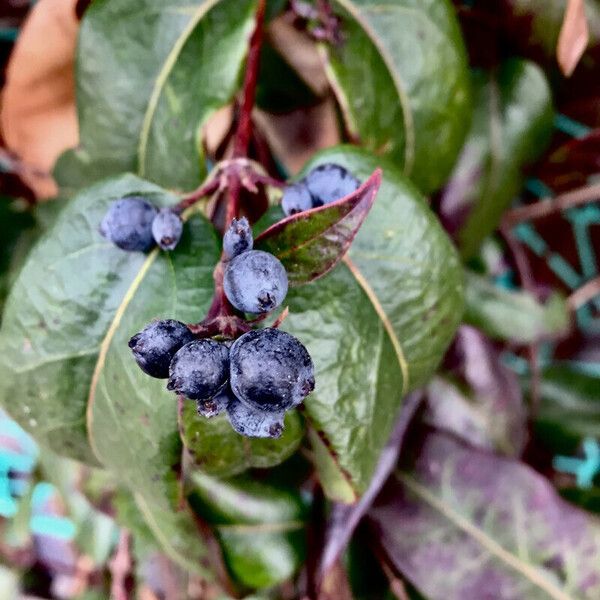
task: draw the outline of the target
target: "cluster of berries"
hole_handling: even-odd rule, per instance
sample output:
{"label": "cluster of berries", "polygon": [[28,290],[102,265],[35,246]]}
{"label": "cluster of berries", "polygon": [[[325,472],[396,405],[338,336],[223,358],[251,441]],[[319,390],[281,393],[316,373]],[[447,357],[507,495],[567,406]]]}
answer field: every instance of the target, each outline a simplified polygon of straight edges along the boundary
{"label": "cluster of berries", "polygon": [[[128,344],[140,368],[151,377],[168,379],[167,388],[196,402],[198,413],[208,419],[225,411],[235,431],[249,437],[278,437],[282,434],[285,412],[301,403],[314,388],[314,369],[309,353],[299,340],[289,334],[272,328],[250,331],[233,342],[222,342],[207,338],[197,339],[185,323],[168,319],[153,322],[131,338]],[[287,272],[279,260],[271,254],[253,249],[253,238],[247,218],[233,220],[223,239],[224,291],[231,304],[241,312],[257,314],[269,312],[281,304],[286,297],[288,286]],[[101,224],[100,232],[120,248],[130,251],[148,251],[156,242],[163,249],[174,249],[181,235],[182,223],[177,213],[168,209],[159,210],[142,197],[133,196],[120,199],[112,203]]]}
{"label": "cluster of berries", "polygon": [[342,166],[332,163],[327,163],[313,169],[300,181],[287,187],[282,198],[282,208],[286,215],[291,215],[334,202],[355,191],[360,186],[360,182]]}
{"label": "cluster of berries", "polygon": [[164,320],[151,323],[142,331],[131,338],[129,345],[139,366],[148,375],[159,378],[168,378],[167,388],[196,402],[199,415],[209,418],[226,411],[230,422],[235,431],[245,436],[278,438],[282,433],[285,411],[299,405],[314,388],[315,383],[313,363],[307,350],[295,337],[278,329],[268,328],[248,332],[233,342],[221,342],[207,338],[197,340],[185,324],[175,320]]}
{"label": "cluster of berries", "polygon": [[[199,415],[209,418],[225,411],[233,428],[243,436],[278,438],[282,434],[285,411],[299,405],[315,386],[313,363],[307,349],[294,336],[274,328],[249,331],[234,341],[219,341],[209,338],[196,338],[187,325],[179,321],[169,319],[152,322],[130,339],[129,345],[140,368],[151,377],[169,379],[166,388],[196,402]],[[223,237],[223,291],[232,306],[243,313],[262,314],[272,311],[283,303],[288,289],[288,277],[283,265],[273,254],[253,249],[253,237],[247,218],[234,219]],[[173,250],[181,237],[183,225],[178,213],[172,209],[159,210],[143,197],[133,196],[120,199],[111,204],[100,226],[100,233],[120,248],[130,251],[147,251],[156,244],[167,250]],[[333,202],[355,191],[361,183],[344,168],[335,164],[326,164],[313,169],[303,180],[286,188],[282,201],[283,210],[289,215]]]}
{"label": "cluster of berries", "polygon": [[101,235],[123,250],[147,252],[157,243],[162,250],[173,250],[180,240],[183,229],[183,223],[178,213],[170,208],[159,209],[143,197],[135,196],[128,196],[115,201],[110,206],[102,221],[99,229]]}

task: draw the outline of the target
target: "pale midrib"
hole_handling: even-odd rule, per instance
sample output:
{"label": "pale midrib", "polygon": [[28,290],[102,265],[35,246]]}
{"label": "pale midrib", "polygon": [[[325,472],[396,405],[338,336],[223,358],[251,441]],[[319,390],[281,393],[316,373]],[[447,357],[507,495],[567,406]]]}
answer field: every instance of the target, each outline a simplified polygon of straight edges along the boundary
{"label": "pale midrib", "polygon": [[363,16],[359,8],[350,0],[336,0],[361,26],[379,52],[394,83],[402,109],[406,137],[404,165],[404,172],[409,175],[414,167],[415,153],[415,129],[413,115],[409,98],[405,90],[405,85],[396,69],[392,60],[385,46],[379,42],[377,34]]}
{"label": "pale midrib", "polygon": [[409,390],[409,367],[401,344],[395,332],[391,322],[376,294],[356,264],[346,255],[343,260],[353,276],[364,291],[381,321],[387,333],[396,354],[403,377],[402,390],[402,396]]}
{"label": "pale midrib", "polygon": [[153,88],[143,120],[138,147],[138,174],[143,177],[145,173],[145,167],[147,147],[153,118],[162,92],[166,82],[185,44],[200,21],[208,11],[222,0],[206,0],[197,9],[171,49],[155,81]]}
{"label": "pale midrib", "polygon": [[[173,546],[169,538],[164,535],[159,524],[156,521],[144,498],[138,493],[133,493],[134,499],[138,507],[143,514],[145,520],[152,532],[161,543],[163,549],[170,558],[186,570],[197,573],[201,571],[199,562],[189,560]],[[204,571],[202,575],[207,575]]]}
{"label": "pale midrib", "polygon": [[552,598],[559,600],[576,600],[544,577],[534,565],[524,562],[506,550],[483,531],[436,497],[423,486],[406,474],[396,472],[396,477],[414,493],[470,536],[478,543],[493,555],[513,569],[517,571],[532,583],[544,591]]}
{"label": "pale midrib", "polygon": [[216,526],[219,531],[230,533],[250,534],[269,533],[287,533],[303,529],[305,525],[302,521],[289,521],[291,522],[275,523],[245,524],[230,524],[218,525]]}
{"label": "pale midrib", "polygon": [[97,386],[105,363],[106,356],[113,338],[120,324],[126,310],[133,299],[146,274],[156,259],[159,251],[156,247],[148,256],[126,292],[102,341],[91,381],[86,410],[86,417],[88,436],[91,448],[102,465],[103,463],[99,450],[96,445],[93,434],[93,410]]}

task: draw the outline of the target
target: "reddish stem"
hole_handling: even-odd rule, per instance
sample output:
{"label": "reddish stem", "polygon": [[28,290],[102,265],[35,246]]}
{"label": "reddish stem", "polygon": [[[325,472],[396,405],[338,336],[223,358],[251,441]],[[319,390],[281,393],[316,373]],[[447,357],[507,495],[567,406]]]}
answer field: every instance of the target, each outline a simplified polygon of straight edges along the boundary
{"label": "reddish stem", "polygon": [[185,210],[193,205],[203,198],[211,195],[219,189],[220,182],[217,177],[206,182],[201,186],[192,192],[182,197],[181,201],[176,206],[174,210],[179,213],[181,213]]}
{"label": "reddish stem", "polygon": [[246,70],[243,88],[243,98],[240,110],[238,126],[235,136],[233,155],[236,158],[247,156],[252,130],[251,115],[254,104],[260,63],[260,58],[264,29],[264,23],[266,4],[266,0],[259,0],[256,16],[256,25],[250,41]]}
{"label": "reddish stem", "polygon": [[[525,290],[530,292],[534,297],[538,298],[537,288],[529,263],[523,250],[509,228],[501,225],[500,230],[512,254],[519,277],[522,285]],[[534,342],[528,345],[528,359],[531,376],[530,399],[530,422],[533,422],[539,410],[540,399],[541,371],[539,363],[539,342]]]}

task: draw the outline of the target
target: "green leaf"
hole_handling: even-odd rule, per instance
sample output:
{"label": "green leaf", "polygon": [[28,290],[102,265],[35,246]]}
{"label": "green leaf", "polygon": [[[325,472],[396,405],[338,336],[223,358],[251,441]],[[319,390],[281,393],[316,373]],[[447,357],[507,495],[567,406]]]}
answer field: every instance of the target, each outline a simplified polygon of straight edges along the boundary
{"label": "green leaf", "polygon": [[465,322],[477,327],[494,339],[505,340],[526,344],[538,341],[546,337],[556,337],[568,331],[571,319],[565,298],[560,293],[554,293],[542,304],[530,293],[523,291],[509,291],[493,284],[485,278],[467,271],[465,285],[465,299],[466,305]]}
{"label": "green leaf", "polygon": [[[567,455],[574,454],[585,436],[598,437],[600,430],[600,378],[585,374],[568,365],[557,364],[546,368],[541,372],[540,393],[540,404],[534,424],[536,437],[554,453]],[[530,378],[524,378],[523,383],[526,390],[530,389]]]}
{"label": "green leaf", "polygon": [[323,276],[337,265],[344,256],[372,206],[381,183],[381,171],[376,171],[353,193],[335,202],[290,216],[275,224],[262,233],[255,241],[255,247],[273,254],[278,257],[286,269],[291,286],[302,285]]}
{"label": "green leaf", "polygon": [[111,200],[130,194],[142,194],[158,205],[173,204],[177,199],[158,187],[129,175],[101,183],[75,197],[61,212],[56,221],[31,252],[8,299],[0,339],[0,395],[9,412],[42,443],[76,459],[104,465],[125,485],[134,490],[137,503],[155,536],[165,545],[165,550],[176,562],[194,569],[201,549],[185,514],[173,512],[177,490],[176,470],[182,447],[178,436],[176,401],[160,381],[145,376],[134,362],[127,346],[128,338],[154,318],[169,317],[188,322],[199,319],[208,307],[213,291],[212,270],[219,257],[219,242],[211,225],[199,214],[191,214],[178,249],[170,254],[154,250],[147,255],[123,252],[104,240],[96,230]]}
{"label": "green leaf", "polygon": [[470,598],[497,598],[500,589],[504,598],[536,600],[595,600],[600,595],[600,524],[597,519],[563,501],[548,481],[526,465],[469,448],[446,436],[437,434],[426,436],[413,468],[397,473],[370,514],[373,536],[377,537],[392,564],[430,600],[464,600]]}
{"label": "green leaf", "polygon": [[222,477],[235,475],[249,468],[267,468],[277,465],[290,456],[298,448],[303,436],[303,424],[298,414],[293,411],[286,414],[284,431],[280,439],[267,439],[245,438],[234,431],[225,415],[210,419],[199,416],[194,402],[186,402],[183,411],[181,433],[182,439],[194,462],[203,472],[218,475]]}
{"label": "green leaf", "polygon": [[[175,0],[166,3],[158,0],[101,0],[90,5],[82,22],[77,53],[77,100],[81,145],[77,153],[85,164],[103,166],[103,176],[130,170],[166,187],[189,189],[196,186],[205,175],[199,131],[212,113],[229,102],[236,93],[250,35],[253,29],[256,0]],[[92,174],[99,169],[92,167]]]}
{"label": "green leaf", "polygon": [[550,88],[542,70],[532,62],[518,59],[513,59],[503,63],[496,72],[475,71],[473,75],[475,113],[471,129],[449,184],[442,198],[442,212],[451,217],[458,212],[470,209],[467,220],[458,233],[459,245],[463,256],[468,258],[476,254],[482,242],[497,226],[503,213],[510,205],[523,183],[523,167],[534,160],[545,149],[553,127],[553,108]]}
{"label": "green leaf", "polygon": [[343,43],[338,47],[323,48],[328,65],[327,73],[341,108],[347,128],[371,151],[391,158],[426,194],[441,186],[449,174],[461,148],[469,123],[469,82],[465,50],[453,8],[448,0],[334,0],[333,6],[342,19]]}
{"label": "green leaf", "polygon": [[380,452],[387,440],[403,395],[424,383],[434,373],[462,317],[462,272],[456,252],[444,231],[417,191],[394,167],[364,151],[349,146],[326,150],[306,166],[306,170],[326,162],[334,162],[345,166],[363,180],[379,166],[383,168],[383,177],[377,200],[358,233],[345,260],[326,277],[310,285],[293,289],[288,295],[290,314],[282,327],[298,337],[309,349],[316,368],[316,391],[305,400],[305,413],[315,430],[310,436],[316,444],[316,457],[322,483],[330,497],[348,502],[364,491],[370,480]]}
{"label": "green leaf", "polygon": [[305,524],[307,517],[307,508],[297,491],[274,486],[244,478],[229,480],[220,480],[196,471],[191,477],[193,488],[192,503],[195,509],[214,529],[222,547],[226,565],[236,580],[253,589],[270,587],[288,580],[298,570],[305,560],[306,548]]}

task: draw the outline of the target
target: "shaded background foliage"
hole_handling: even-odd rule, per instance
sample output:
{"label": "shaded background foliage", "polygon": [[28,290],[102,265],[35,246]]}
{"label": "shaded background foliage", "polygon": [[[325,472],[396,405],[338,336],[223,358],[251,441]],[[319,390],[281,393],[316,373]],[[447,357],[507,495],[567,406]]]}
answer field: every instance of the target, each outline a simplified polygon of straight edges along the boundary
{"label": "shaded background foliage", "polygon": [[[600,4],[596,1],[335,0],[314,3],[270,0],[249,153],[274,177],[293,178],[327,160],[345,165],[364,181],[380,166],[384,176],[373,207],[360,196],[312,221],[269,230],[283,215],[272,190],[241,196],[262,247],[282,256],[295,280],[284,327],[306,343],[317,366],[317,388],[302,411],[290,413],[280,440],[246,440],[233,433],[224,417],[203,421],[189,405],[180,413],[160,383],[141,376],[125,350],[128,337],[154,316],[199,319],[210,302],[220,246],[216,229],[223,217],[220,197],[188,216],[185,238],[174,255],[124,256],[97,236],[96,225],[110,198],[140,190],[162,205],[199,184],[215,163],[229,157],[240,112],[240,88],[257,1],[41,0],[32,11],[25,0],[8,0],[0,10],[2,91],[0,167],[0,299],[4,307],[0,337],[0,400],[8,413],[0,415],[0,597],[93,598],[454,598],[590,598],[600,597],[600,390],[599,158]],[[342,232],[362,225],[347,255],[329,274],[306,284],[345,244]],[[295,251],[297,239],[312,243]]]}

